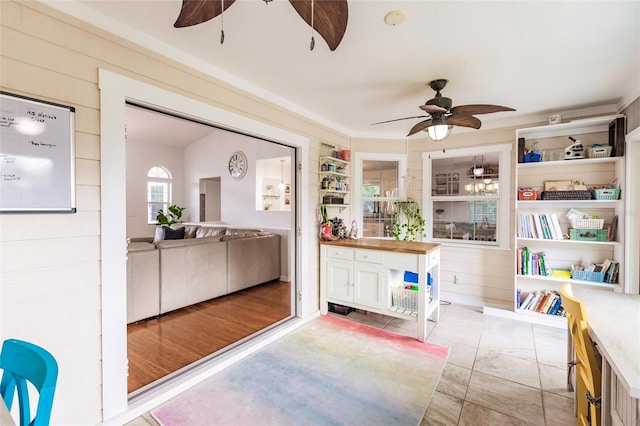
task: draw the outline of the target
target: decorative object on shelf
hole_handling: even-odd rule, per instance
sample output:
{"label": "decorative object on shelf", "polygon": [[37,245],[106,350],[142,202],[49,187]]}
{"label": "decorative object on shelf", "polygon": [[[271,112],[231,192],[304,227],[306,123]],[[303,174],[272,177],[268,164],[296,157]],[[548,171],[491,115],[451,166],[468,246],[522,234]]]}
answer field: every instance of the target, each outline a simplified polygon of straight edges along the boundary
{"label": "decorative object on shelf", "polygon": [[481,164],[480,166],[476,165],[472,166],[467,172],[467,177],[473,177],[477,179],[496,178],[499,174],[499,164]]}
{"label": "decorative object on shelf", "polygon": [[246,155],[241,151],[235,151],[230,157],[228,164],[228,170],[230,175],[234,178],[239,180],[243,178],[247,171],[248,167],[248,163]]}
{"label": "decorative object on shelf", "polygon": [[345,161],[350,161],[351,159],[351,151],[349,150],[344,149],[340,151],[340,158]]}
{"label": "decorative object on shelf", "polygon": [[159,210],[157,214],[156,219],[159,225],[171,225],[180,221],[183,211],[187,208],[183,207],[180,207],[174,204],[168,207],[166,215],[162,209]]}
{"label": "decorative object on shelf", "polygon": [[408,117],[373,123],[375,125],[409,119],[422,118],[426,118],[426,120],[420,122],[413,126],[407,135],[410,136],[421,131],[427,131],[430,138],[434,141],[439,141],[445,139],[450,133],[453,126],[459,126],[477,129],[481,128],[481,121],[473,115],[507,111],[515,111],[513,108],[495,105],[480,104],[452,106],[452,100],[441,95],[440,91],[443,90],[448,82],[446,79],[437,79],[428,83],[432,90],[436,91],[436,96],[428,101],[423,105],[418,106],[428,115]]}
{"label": "decorative object on shelf", "polygon": [[393,215],[393,228],[391,231],[391,235],[395,240],[412,241],[417,241],[424,236],[424,231],[425,221],[422,215],[419,205],[416,201],[409,199],[405,201],[398,201],[394,202],[395,209]]}
{"label": "decorative object on shelf", "polygon": [[571,136],[567,136],[574,143],[565,148],[565,153],[564,158],[565,160],[582,159],[584,158],[584,147],[582,143],[578,140]]}
{"label": "decorative object on shelf", "polygon": [[551,125],[560,124],[561,122],[561,114],[553,114],[548,116],[548,124]]}
{"label": "decorative object on shelf", "polygon": [[[291,4],[300,17],[311,27],[311,35],[310,51],[315,45],[314,31],[317,31],[326,42],[332,52],[338,47],[346,31],[348,19],[348,7],[347,0],[290,0]],[[224,11],[234,4],[236,0],[183,0],[182,7],[174,27],[179,28],[200,24],[221,15],[221,28],[220,44],[224,43]],[[262,0],[267,4],[273,0]]]}

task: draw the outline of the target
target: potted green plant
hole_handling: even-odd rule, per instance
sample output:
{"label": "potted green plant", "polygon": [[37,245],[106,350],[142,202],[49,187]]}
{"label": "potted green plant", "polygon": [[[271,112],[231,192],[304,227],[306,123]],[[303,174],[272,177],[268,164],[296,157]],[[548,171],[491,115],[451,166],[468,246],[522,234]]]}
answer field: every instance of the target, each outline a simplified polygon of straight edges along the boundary
{"label": "potted green plant", "polygon": [[390,233],[393,238],[397,240],[410,241],[416,241],[420,239],[424,236],[424,231],[425,221],[422,215],[419,204],[414,200],[408,199],[405,201],[398,201],[394,202],[393,224],[393,228]]}
{"label": "potted green plant", "polygon": [[169,226],[180,221],[183,211],[187,208],[183,207],[180,207],[174,204],[168,207],[166,215],[161,208],[157,214],[156,219],[159,225],[165,225]]}

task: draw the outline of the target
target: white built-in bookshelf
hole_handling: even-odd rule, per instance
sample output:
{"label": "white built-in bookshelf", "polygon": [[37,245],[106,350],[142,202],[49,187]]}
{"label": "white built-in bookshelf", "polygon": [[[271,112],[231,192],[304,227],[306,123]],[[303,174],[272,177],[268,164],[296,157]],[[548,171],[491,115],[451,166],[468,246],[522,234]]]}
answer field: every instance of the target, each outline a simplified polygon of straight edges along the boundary
{"label": "white built-in bookshelf", "polygon": [[[545,294],[557,292],[564,282],[610,291],[625,292],[622,263],[624,256],[624,198],[625,188],[624,156],[598,156],[598,158],[564,159],[565,149],[572,144],[569,135],[583,143],[586,152],[593,144],[609,146],[610,125],[622,116],[608,116],[552,125],[516,130],[516,140],[520,147],[532,148],[541,154],[541,162],[516,162],[515,167],[515,233],[514,237],[515,269],[512,313],[528,321],[564,327],[566,322],[562,316],[550,315],[554,307],[547,305],[546,314],[540,305],[527,308],[520,305],[530,294],[540,293],[543,299]],[[564,183],[582,181],[587,188],[615,182],[621,190],[619,199],[582,199],[543,200],[541,195],[545,188],[545,181],[556,181],[560,186]],[[618,262],[618,272],[614,282],[600,282],[600,274],[588,272],[576,273],[581,279],[571,278],[571,275],[557,276],[562,271],[570,270],[573,265],[602,264],[606,260]],[[565,214],[572,209],[604,220],[603,231],[573,231],[576,238],[608,239],[603,241],[588,241],[581,239],[568,239],[571,233],[572,224]],[[519,199],[519,189],[526,189],[528,198],[537,198],[526,200]],[[494,309],[486,308],[494,314],[503,314]],[[562,314],[562,308],[555,313]],[[522,161],[521,151],[518,159]]]}

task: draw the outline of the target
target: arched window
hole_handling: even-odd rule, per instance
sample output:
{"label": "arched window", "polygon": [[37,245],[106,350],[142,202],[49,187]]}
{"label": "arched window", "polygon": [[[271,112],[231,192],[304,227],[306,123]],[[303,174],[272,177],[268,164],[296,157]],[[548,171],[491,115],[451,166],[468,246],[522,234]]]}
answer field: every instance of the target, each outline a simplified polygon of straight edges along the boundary
{"label": "arched window", "polygon": [[147,199],[148,223],[153,224],[157,223],[156,217],[159,210],[162,210],[166,213],[171,201],[171,176],[169,171],[163,167],[155,166],[148,171],[147,178]]}

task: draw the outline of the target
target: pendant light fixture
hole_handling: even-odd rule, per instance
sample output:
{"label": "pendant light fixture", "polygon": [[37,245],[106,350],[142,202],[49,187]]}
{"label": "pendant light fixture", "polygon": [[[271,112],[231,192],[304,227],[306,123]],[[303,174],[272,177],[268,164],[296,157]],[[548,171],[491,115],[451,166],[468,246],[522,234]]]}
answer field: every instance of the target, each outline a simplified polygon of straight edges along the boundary
{"label": "pendant light fixture", "polygon": [[284,190],[285,189],[284,176],[284,172],[283,168],[285,159],[281,159],[281,181],[279,184],[279,188],[280,190]]}

